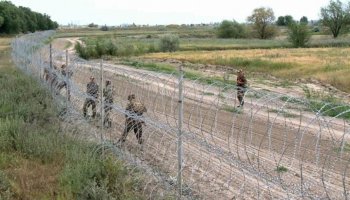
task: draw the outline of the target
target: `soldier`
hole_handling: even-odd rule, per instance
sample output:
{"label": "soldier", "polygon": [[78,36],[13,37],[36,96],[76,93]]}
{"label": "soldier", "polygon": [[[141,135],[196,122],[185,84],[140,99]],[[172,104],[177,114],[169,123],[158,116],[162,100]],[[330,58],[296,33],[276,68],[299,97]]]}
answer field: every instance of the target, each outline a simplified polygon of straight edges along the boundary
{"label": "soldier", "polygon": [[141,118],[144,112],[148,112],[146,108],[141,102],[137,101],[134,94],[128,95],[128,99],[129,103],[127,105],[125,118],[126,116],[125,127],[122,136],[119,140],[118,142],[124,143],[128,134],[128,133],[132,128],[138,140],[138,143],[142,145],[143,141],[142,136],[142,125],[144,122]]}
{"label": "soldier", "polygon": [[110,111],[112,110],[113,98],[113,92],[111,82],[110,80],[106,80],[105,87],[103,91],[104,101],[104,108],[105,114],[104,123],[103,121],[105,127],[110,128],[111,126]]}
{"label": "soldier", "polygon": [[238,107],[243,107],[244,103],[244,96],[246,91],[247,85],[247,81],[244,75],[244,73],[242,69],[240,69],[239,71],[238,69],[237,80],[237,84],[236,82],[237,90],[237,97],[239,101],[239,103]]}
{"label": "soldier", "polygon": [[90,78],[90,82],[87,85],[87,94],[88,96],[85,101],[83,107],[83,113],[85,118],[87,115],[87,108],[91,106],[90,105],[92,106],[93,115],[92,116],[94,119],[96,116],[96,102],[98,98],[99,94],[98,95],[99,86],[95,83],[95,79],[92,75]]}
{"label": "soldier", "polygon": [[49,81],[51,85],[50,86],[52,91],[54,91],[58,83],[57,67],[56,65],[53,65],[53,67],[49,73]]}
{"label": "soldier", "polygon": [[60,90],[64,88],[64,86],[67,90],[67,84],[66,79],[71,77],[72,76],[72,72],[71,71],[67,71],[66,66],[64,63],[61,67],[61,72],[63,80],[58,84],[57,89],[56,96],[60,91]]}

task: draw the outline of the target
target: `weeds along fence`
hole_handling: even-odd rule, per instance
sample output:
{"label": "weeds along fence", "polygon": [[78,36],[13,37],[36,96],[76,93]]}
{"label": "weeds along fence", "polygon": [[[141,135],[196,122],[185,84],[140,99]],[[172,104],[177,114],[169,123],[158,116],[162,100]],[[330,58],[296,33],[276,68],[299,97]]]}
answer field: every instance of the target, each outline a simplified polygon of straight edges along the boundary
{"label": "weeds along fence", "polygon": [[[12,44],[14,61],[18,68],[36,79],[51,92],[52,97],[57,103],[57,108],[66,130],[80,130],[70,133],[78,139],[91,140],[99,144],[98,152],[104,154],[115,154],[133,169],[142,170],[147,178],[141,181],[145,196],[150,199],[176,198],[181,199],[350,199],[350,124],[350,109],[349,105],[310,100],[251,88],[246,92],[244,108],[237,108],[237,89],[234,85],[218,83],[206,84],[200,80],[185,80],[180,65],[178,73],[164,74],[136,69],[126,66],[112,64],[101,61],[91,62],[75,57],[74,52],[62,51],[51,48],[49,44],[44,44],[55,32],[43,32],[26,35],[14,40]],[[133,94],[148,108],[143,117],[143,146],[139,145],[133,132],[130,132],[124,145],[116,144],[125,127],[125,117],[133,115],[126,111],[127,96]],[[97,100],[97,118],[84,118],[82,109],[85,99],[89,97],[85,91],[90,76],[94,76],[99,87],[99,96]],[[104,108],[103,90],[105,86],[105,80],[111,80],[113,95],[112,111],[105,113]],[[60,68],[65,63],[69,76],[63,76]],[[111,121],[111,128],[102,122],[107,116]],[[61,90],[57,89],[63,82],[68,83]]]}

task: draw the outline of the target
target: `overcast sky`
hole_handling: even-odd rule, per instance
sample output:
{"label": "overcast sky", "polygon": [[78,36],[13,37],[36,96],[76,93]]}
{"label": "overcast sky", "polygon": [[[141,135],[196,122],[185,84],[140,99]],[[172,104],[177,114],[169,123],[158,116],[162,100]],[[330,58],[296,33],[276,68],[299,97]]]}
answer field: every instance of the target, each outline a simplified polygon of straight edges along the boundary
{"label": "overcast sky", "polygon": [[82,25],[90,23],[112,25],[129,24],[133,23],[138,24],[148,24],[152,25],[159,24],[180,24],[201,23],[220,22],[225,19],[234,19],[239,22],[246,22],[246,18],[250,15],[255,8],[262,7],[268,7],[273,9],[276,19],[278,16],[291,15],[298,20],[303,16],[307,16],[309,20],[315,19],[319,19],[320,8],[329,4],[329,0],[228,0],[217,0],[213,1],[195,0],[99,0],[11,0],[11,2],[18,6],[28,7],[35,11],[48,14],[52,20],[64,25],[70,23]]}

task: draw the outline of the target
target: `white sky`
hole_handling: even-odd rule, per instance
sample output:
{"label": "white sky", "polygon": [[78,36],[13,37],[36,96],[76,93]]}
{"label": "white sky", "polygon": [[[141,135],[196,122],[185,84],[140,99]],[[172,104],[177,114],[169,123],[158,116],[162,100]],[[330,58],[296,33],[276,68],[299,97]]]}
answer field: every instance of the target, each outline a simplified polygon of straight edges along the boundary
{"label": "white sky", "polygon": [[220,22],[225,19],[231,20],[234,19],[239,22],[246,22],[247,16],[251,15],[254,9],[260,7],[268,7],[273,9],[276,19],[279,16],[292,15],[294,19],[299,20],[302,16],[306,16],[310,20],[315,19],[319,19],[320,8],[329,4],[329,0],[243,0],[239,1],[231,0],[217,0],[213,1],[197,0],[100,0],[11,0],[11,2],[18,6],[28,7],[35,11],[48,14],[52,20],[56,21],[60,24],[64,24],[73,23],[81,25],[92,23],[99,24],[115,25],[136,23],[134,24],[148,24],[152,25],[159,24],[180,24],[201,23]]}

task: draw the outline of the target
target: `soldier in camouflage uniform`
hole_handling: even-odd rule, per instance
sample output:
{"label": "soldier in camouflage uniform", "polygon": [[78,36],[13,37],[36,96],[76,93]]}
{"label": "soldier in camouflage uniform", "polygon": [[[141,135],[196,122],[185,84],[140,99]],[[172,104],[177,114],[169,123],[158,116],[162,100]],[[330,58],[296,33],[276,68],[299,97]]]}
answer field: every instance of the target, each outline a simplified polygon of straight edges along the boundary
{"label": "soldier in camouflage uniform", "polygon": [[141,102],[137,101],[134,94],[128,95],[128,99],[129,103],[127,104],[126,111],[126,116],[125,114],[126,119],[125,124],[125,128],[121,138],[118,142],[124,143],[128,134],[128,133],[132,128],[138,140],[138,143],[142,145],[143,141],[142,136],[142,125],[144,122],[141,118],[144,112],[148,112],[146,108]]}
{"label": "soldier in camouflage uniform", "polygon": [[98,98],[99,94],[98,95],[99,87],[95,82],[95,78],[91,76],[90,78],[90,82],[87,85],[87,94],[88,96],[85,101],[83,107],[83,113],[85,118],[87,115],[87,111],[88,107],[92,106],[93,115],[92,116],[94,119],[96,116],[96,102]]}
{"label": "soldier in camouflage uniform", "polygon": [[237,97],[239,101],[239,103],[238,107],[243,107],[244,103],[244,97],[247,87],[247,81],[244,74],[243,70],[239,69],[241,70],[238,70],[237,79],[237,84],[236,82],[237,90]]}
{"label": "soldier in camouflage uniform", "polygon": [[103,91],[104,101],[104,112],[105,110],[104,126],[106,126],[108,128],[112,127],[111,126],[110,111],[112,110],[113,98],[113,92],[111,82],[110,80],[106,80],[106,85]]}
{"label": "soldier in camouflage uniform", "polygon": [[[64,63],[61,67],[61,72],[63,80],[59,83],[57,87],[57,91],[56,94],[59,94],[60,93],[60,89],[61,90],[65,87],[67,90],[67,84],[66,79],[71,77],[73,73],[72,71],[67,71],[66,66]],[[68,93],[70,92],[69,90]]]}

